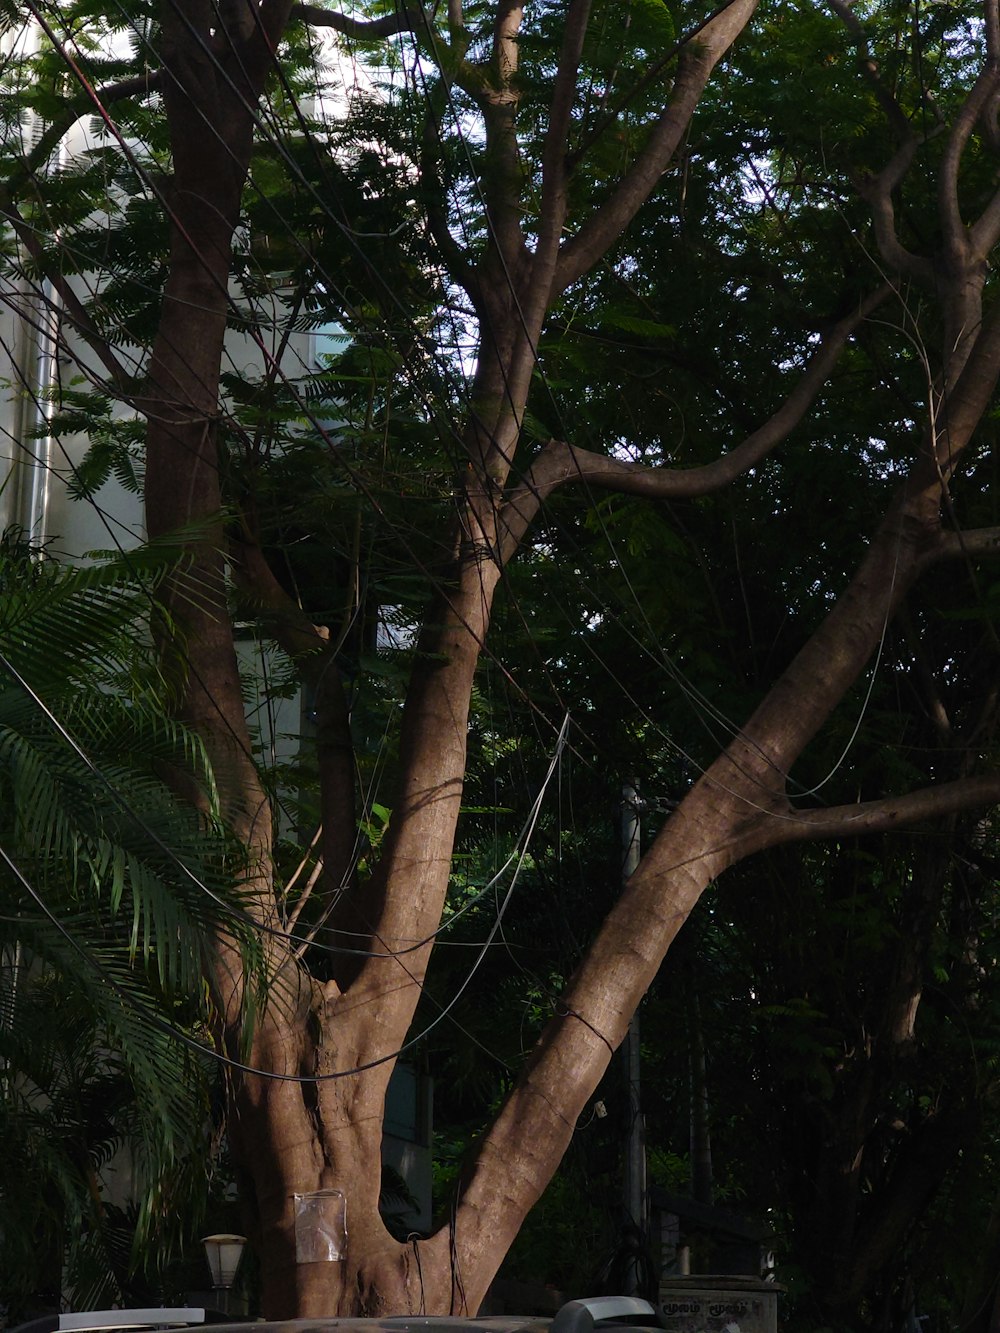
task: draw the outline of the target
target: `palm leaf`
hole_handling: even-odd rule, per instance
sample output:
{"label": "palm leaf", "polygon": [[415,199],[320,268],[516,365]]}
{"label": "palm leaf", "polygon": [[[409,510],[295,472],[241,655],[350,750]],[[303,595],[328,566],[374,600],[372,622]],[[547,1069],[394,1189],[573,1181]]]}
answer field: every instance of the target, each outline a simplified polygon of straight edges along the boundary
{"label": "palm leaf", "polygon": [[[147,1253],[165,1254],[176,1241],[182,1217],[195,1226],[208,1175],[209,1091],[214,1065],[196,1046],[206,1037],[208,1018],[189,997],[208,997],[200,980],[206,944],[220,924],[244,946],[251,971],[258,970],[253,933],[240,899],[241,864],[222,827],[211,769],[199,740],[169,716],[149,630],[153,592],[172,567],[170,550],[130,554],[129,559],[72,569],[25,557],[0,541],[0,962],[0,1036],[0,1138],[17,1149],[18,1166],[0,1177],[0,1267],[10,1288],[42,1282],[46,1263],[64,1266],[77,1300],[120,1298],[125,1277]],[[126,1143],[140,1203],[125,1225],[104,1198],[103,1177]],[[181,773],[204,793],[200,813],[177,800],[163,779],[166,772]]]}

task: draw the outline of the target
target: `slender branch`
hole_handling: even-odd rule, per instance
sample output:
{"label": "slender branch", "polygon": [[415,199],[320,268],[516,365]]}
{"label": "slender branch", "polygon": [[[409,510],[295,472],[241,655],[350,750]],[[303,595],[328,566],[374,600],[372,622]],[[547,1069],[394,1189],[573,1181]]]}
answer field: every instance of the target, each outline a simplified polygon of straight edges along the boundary
{"label": "slender branch", "polygon": [[250,97],[250,103],[255,104],[263,88],[263,81],[276,65],[278,47],[290,21],[292,0],[260,0],[255,10],[251,4],[252,29],[248,40],[238,43],[233,40],[235,34],[228,33],[229,54],[236,57],[235,67],[248,82],[245,91]]}
{"label": "slender branch", "polygon": [[907,486],[917,490],[930,486],[940,489],[954,473],[959,455],[967,446],[983,417],[1000,375],[1000,301],[996,301],[982,320],[958,377],[943,403],[936,426],[929,433],[929,444],[913,467]]}
{"label": "slender branch", "polygon": [[850,315],[839,321],[823,340],[786,399],[768,421],[723,457],[703,466],[686,469],[671,469],[634,463],[585,450],[562,441],[550,440],[521,484],[511,494],[501,519],[506,527],[501,558],[504,562],[513,554],[546,497],[566,482],[583,482],[591,486],[656,499],[695,498],[721,489],[761,461],[799,424],[825,384],[847,340],[863,320],[890,294],[892,288],[886,283],[874,291]]}
{"label": "slender branch", "polygon": [[[630,104],[661,77],[669,64],[720,14],[728,7],[732,0],[722,0],[721,4],[697,23],[652,63],[641,77],[629,83],[627,88],[610,109],[606,110],[591,132],[582,139],[567,159],[568,169],[573,170],[599,140],[613,127]],[[601,102],[602,109],[606,108],[610,92],[610,87]]]}
{"label": "slender branch", "polygon": [[350,725],[350,711],[328,629],[314,625],[294,600],[281,587],[256,541],[246,538],[236,546],[233,566],[235,582],[253,596],[270,619],[270,627],[279,644],[298,665],[303,681],[311,687],[315,712],[321,815],[321,853],[309,883],[289,921],[290,931],[315,883],[322,881],[326,902],[334,902],[342,889],[350,883],[354,870],[355,841],[354,822],[354,751]]}
{"label": "slender branch", "polygon": [[[294,932],[302,912],[323,875],[325,867],[323,859],[320,854],[312,868],[293,910],[289,915],[286,927],[287,933],[291,936]],[[307,950],[309,945],[315,937],[316,931],[314,927],[307,935],[306,939],[298,943],[294,955],[301,960]],[[322,836],[322,827],[318,831],[318,835]]]}
{"label": "slender branch", "polygon": [[375,20],[361,21],[335,11],[308,4],[296,4],[291,9],[290,18],[315,27],[327,27],[358,40],[365,40],[392,36],[400,33],[421,31],[431,23],[431,17],[428,12],[416,7],[400,7],[393,13]]}
{"label": "slender branch", "polygon": [[713,69],[747,25],[756,7],[757,0],[732,0],[681,52],[671,100],[650,133],[647,143],[610,198],[584,224],[574,237],[561,249],[552,294],[563,290],[590,269],[616,241],[654,189],[670,162],[688,126]]}
{"label": "slender branch", "polygon": [[943,748],[954,749],[956,744],[953,723],[937,683],[932,665],[922,637],[914,625],[908,604],[905,600],[901,605],[898,617],[905,640],[913,659],[913,672],[917,699],[934,732],[938,744]]}
{"label": "slender branch", "polygon": [[770,845],[827,837],[851,836],[891,831],[930,819],[952,814],[977,806],[987,806],[1000,802],[1000,771],[934,785],[902,796],[827,808],[786,813],[781,816],[782,825],[776,836],[773,827],[767,837]]}
{"label": "slender branch", "polygon": [[280,897],[280,902],[284,903],[293,889],[299,878],[311,860],[315,858],[316,850],[322,835],[322,825],[319,825],[314,833],[306,850],[294,872],[289,876],[281,890]]}
{"label": "slender branch", "polygon": [[523,4],[518,0],[503,0],[497,9],[493,42],[493,72],[479,96],[486,136],[486,166],[483,179],[488,208],[491,236],[501,255],[509,275],[526,254],[521,216],[524,175],[516,129],[516,119],[521,97],[517,84],[520,28],[523,20]]}
{"label": "slender branch", "polygon": [[62,312],[93,351],[108,373],[111,383],[124,400],[128,400],[134,389],[134,382],[125,367],[112,350],[111,345],[94,320],[69,281],[50,260],[39,238],[36,228],[26,221],[4,185],[0,187],[0,217],[9,223],[26,251],[37,263],[62,303]]}
{"label": "slender branch", "polygon": [[[969,231],[974,253],[985,257],[1000,238],[1000,189],[994,195],[978,220]],[[1000,7],[997,0],[985,0],[984,11],[987,60],[987,70],[1000,68]],[[988,143],[994,153],[1000,151],[1000,127],[998,123],[998,107],[1000,103],[1000,84],[995,83],[980,112],[980,121]]]}
{"label": "slender branch", "polygon": [[855,13],[849,0],[829,0],[831,9],[844,24],[858,50],[862,73],[901,142],[913,137],[912,129],[906,115],[895,97],[883,82],[879,74],[877,61],[872,56],[862,24]]}
{"label": "slender branch", "polygon": [[94,111],[95,99],[106,108],[130,97],[146,95],[160,91],[161,71],[153,70],[138,76],[96,89],[92,97],[88,92],[79,93],[67,102],[62,112],[49,123],[27,153],[19,160],[5,183],[4,188],[11,197],[16,197],[27,182],[35,179],[37,172],[43,168],[64,137],[82,117]]}
{"label": "slender branch", "polygon": [[105,108],[130,97],[147,94],[160,90],[160,71],[151,71],[146,74],[80,93],[67,102],[61,114],[50,123],[30,149],[16,164],[5,182],[0,185],[0,216],[8,221],[27,253],[36,261],[59,296],[65,314],[81,336],[96,354],[106,370],[116,390],[127,396],[131,378],[68,280],[49,259],[35,229],[24,217],[15,201],[25,186],[35,182],[37,174],[45,165],[64,137],[83,116],[94,111],[95,101]]}
{"label": "slender branch", "polygon": [[[1000,65],[992,57],[980,74],[952,124],[943,156],[939,176],[938,205],[948,256],[956,263],[967,259],[971,240],[960,215],[958,177],[962,155],[970,137],[984,110],[1000,89]],[[977,248],[983,244],[990,248],[994,242],[989,240],[990,225],[976,239]],[[980,220],[982,225],[988,215],[995,226],[994,210],[988,208]]]}
{"label": "slender branch", "polygon": [[426,99],[426,110],[420,152],[419,187],[430,234],[439,251],[447,271],[453,280],[463,288],[477,308],[482,296],[478,277],[465,249],[458,242],[450,229],[446,203],[450,193],[442,177],[443,151],[440,129],[446,88],[443,80],[431,88]]}
{"label": "slender branch", "polygon": [[930,289],[933,283],[933,269],[928,261],[906,249],[900,241],[895,228],[895,214],[892,195],[911,166],[917,152],[926,140],[943,131],[939,124],[923,135],[916,134],[898,101],[882,80],[876,61],[871,54],[863,26],[848,0],[829,0],[830,7],[845,25],[858,50],[862,75],[874,94],[897,138],[900,145],[882,171],[855,184],[872,209],[876,241],[882,258],[894,271],[911,277]]}
{"label": "slender branch", "polygon": [[[977,220],[969,229],[969,235],[972,250],[974,255],[986,257],[1000,238],[1000,189],[992,197]],[[997,148],[1000,148],[1000,136],[998,136]]]}
{"label": "slender branch", "polygon": [[[540,212],[541,222],[534,267],[551,265],[558,247],[566,214],[567,145],[573,106],[576,97],[579,66],[590,15],[592,0],[571,0],[566,17],[563,43],[550,104],[549,121],[543,148]],[[543,297],[547,300],[549,292],[547,284]]]}
{"label": "slender branch", "polygon": [[[997,0],[985,0],[984,9],[984,24],[986,37],[987,60],[994,63],[1000,62],[1000,7]],[[995,153],[1000,148],[1000,126],[998,126],[998,107],[1000,107],[1000,91],[995,91],[983,109],[981,119],[987,141]]]}
{"label": "slender branch", "polygon": [[[929,260],[907,249],[899,239],[895,224],[895,211],[892,195],[905,176],[925,140],[914,136],[904,143],[879,173],[854,181],[858,191],[871,207],[876,244],[882,258],[893,272],[909,277],[918,282],[926,289],[933,290],[934,268]],[[940,127],[934,127],[926,137],[933,137],[942,131]]]}
{"label": "slender branch", "polygon": [[537,341],[552,298],[555,273],[568,207],[566,146],[571,124],[581,58],[591,10],[591,0],[570,0],[565,21],[564,35],[550,103],[549,120],[542,151],[542,175],[539,214],[538,237],[530,267],[530,278],[525,287],[521,302],[521,328],[517,349],[511,363],[511,381],[516,384],[521,374],[529,376],[537,356]]}
{"label": "slender branch", "polygon": [[251,539],[244,539],[234,546],[233,575],[235,583],[257,603],[258,607],[268,615],[275,638],[293,661],[325,649],[329,643],[329,630],[313,623],[279,583],[258,544]]}

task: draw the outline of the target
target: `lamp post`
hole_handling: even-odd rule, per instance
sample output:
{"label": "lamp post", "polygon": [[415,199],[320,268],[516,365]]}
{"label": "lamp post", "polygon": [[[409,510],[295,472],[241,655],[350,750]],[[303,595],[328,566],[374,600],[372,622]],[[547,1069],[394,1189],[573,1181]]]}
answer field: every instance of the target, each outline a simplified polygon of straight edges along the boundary
{"label": "lamp post", "polygon": [[224,1233],[205,1236],[202,1241],[211,1275],[216,1300],[222,1313],[229,1314],[229,1292],[234,1282],[246,1241],[244,1236]]}

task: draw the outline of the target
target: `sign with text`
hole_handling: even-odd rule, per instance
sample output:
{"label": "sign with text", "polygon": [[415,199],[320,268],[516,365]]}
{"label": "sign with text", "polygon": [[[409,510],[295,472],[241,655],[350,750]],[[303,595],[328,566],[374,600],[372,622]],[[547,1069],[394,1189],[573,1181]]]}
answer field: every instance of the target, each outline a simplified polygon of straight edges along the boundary
{"label": "sign with text", "polygon": [[777,1286],[753,1279],[707,1276],[665,1279],[661,1282],[658,1306],[662,1328],[671,1333],[777,1333]]}

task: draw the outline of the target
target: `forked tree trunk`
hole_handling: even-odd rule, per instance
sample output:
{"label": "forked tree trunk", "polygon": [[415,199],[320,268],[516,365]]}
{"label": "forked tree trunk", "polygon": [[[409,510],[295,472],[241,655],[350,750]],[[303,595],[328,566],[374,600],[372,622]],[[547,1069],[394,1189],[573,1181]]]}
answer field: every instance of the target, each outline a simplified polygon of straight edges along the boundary
{"label": "forked tree trunk", "polygon": [[[433,614],[411,685],[401,746],[401,767],[412,778],[401,790],[369,900],[379,919],[377,950],[342,991],[336,980],[318,982],[289,962],[286,982],[275,983],[253,1052],[254,1067],[305,1079],[301,1082],[250,1076],[239,1080],[229,1116],[238,1158],[251,1186],[259,1245],[264,1311],[285,1316],[448,1310],[456,1298],[448,1245],[400,1244],[387,1233],[379,1214],[382,1126],[386,1086],[416,1003],[430,950],[428,922],[439,917],[448,877],[465,767],[468,708],[496,572],[484,569],[476,543],[470,543],[460,564],[453,596]],[[297,1264],[295,1254],[294,1194],[338,1188],[347,1200],[347,1247],[343,1262]]]}

